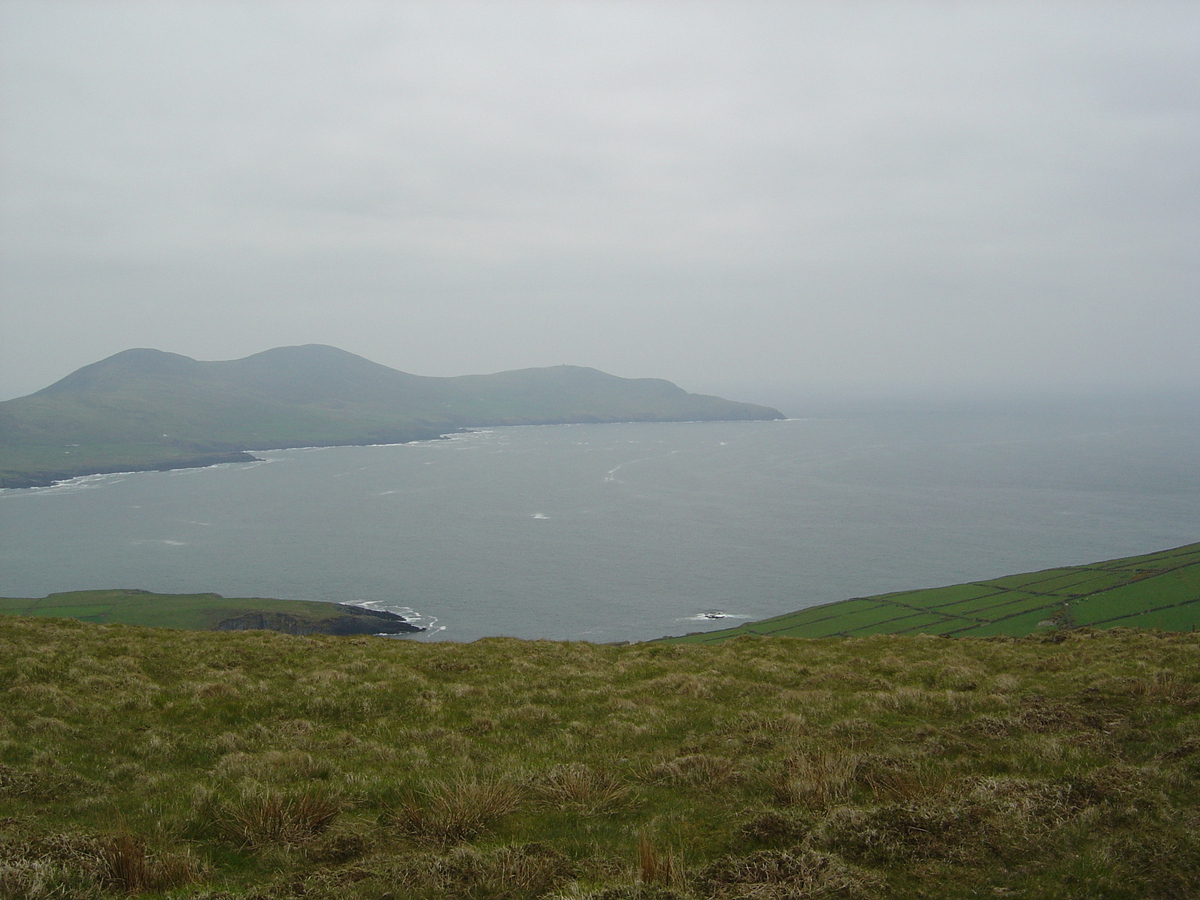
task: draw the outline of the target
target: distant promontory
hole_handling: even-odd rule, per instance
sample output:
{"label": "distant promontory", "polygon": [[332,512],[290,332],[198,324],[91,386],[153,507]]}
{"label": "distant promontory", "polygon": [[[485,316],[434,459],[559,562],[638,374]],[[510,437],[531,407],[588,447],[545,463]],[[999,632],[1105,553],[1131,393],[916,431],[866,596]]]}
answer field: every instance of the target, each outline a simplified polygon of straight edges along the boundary
{"label": "distant promontory", "polygon": [[130,349],[78,370],[36,394],[0,403],[0,487],[31,487],[89,474],[193,467],[252,459],[249,451],[305,446],[365,445],[430,439],[475,427],[540,424],[760,420],[785,418],[777,409],[687,392],[665,379],[626,379],[584,367],[562,366],[453,377],[429,377],[406,374],[328,345],[281,347],[238,360],[207,362],[153,349]]}

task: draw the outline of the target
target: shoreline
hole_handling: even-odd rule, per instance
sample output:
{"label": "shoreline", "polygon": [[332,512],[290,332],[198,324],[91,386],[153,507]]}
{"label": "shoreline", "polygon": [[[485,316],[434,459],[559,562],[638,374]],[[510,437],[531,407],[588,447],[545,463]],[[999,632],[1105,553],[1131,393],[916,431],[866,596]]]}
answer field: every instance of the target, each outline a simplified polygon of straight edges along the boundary
{"label": "shoreline", "polygon": [[72,469],[46,470],[0,476],[0,490],[15,490],[52,486],[76,479],[100,475],[133,474],[147,472],[163,472],[183,469],[202,468],[232,463],[262,462],[262,458],[253,454],[277,451],[333,448],[340,447],[399,446],[406,444],[444,439],[468,429],[458,428],[444,431],[439,430],[405,440],[382,443],[376,440],[319,444],[303,444],[280,446],[267,446],[232,451],[216,452],[188,457],[157,459],[140,463],[126,462],[100,466],[83,466]]}
{"label": "shoreline", "polygon": [[0,489],[22,489],[53,486],[70,480],[100,475],[128,474],[157,471],[169,471],[178,469],[201,468],[231,463],[261,461],[250,451],[232,451],[177,459],[161,459],[138,463],[127,462],[101,466],[84,466],[72,469],[56,470],[43,470],[0,477]]}
{"label": "shoreline", "polygon": [[93,466],[86,465],[68,469],[49,469],[0,475],[0,490],[14,490],[49,487],[78,478],[100,475],[129,474],[206,467],[231,463],[248,463],[262,460],[252,454],[284,450],[298,450],[348,447],[400,446],[413,443],[446,439],[455,435],[496,428],[613,424],[701,424],[711,422],[790,421],[783,416],[771,419],[692,419],[562,420],[486,423],[450,427],[445,429],[429,429],[427,433],[400,440],[379,440],[378,436],[355,441],[254,447],[240,450],[210,453],[178,458],[160,458],[143,462],[127,462]]}

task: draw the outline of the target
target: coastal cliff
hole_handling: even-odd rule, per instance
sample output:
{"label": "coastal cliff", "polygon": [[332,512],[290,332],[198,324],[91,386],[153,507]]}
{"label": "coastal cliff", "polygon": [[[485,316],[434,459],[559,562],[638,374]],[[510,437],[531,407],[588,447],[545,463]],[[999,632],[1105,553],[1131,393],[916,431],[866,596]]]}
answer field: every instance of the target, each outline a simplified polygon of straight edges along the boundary
{"label": "coastal cliff", "polygon": [[344,614],[317,619],[282,612],[250,612],[223,620],[215,625],[213,630],[226,631],[268,630],[293,635],[326,634],[333,635],[398,634],[409,634],[423,632],[424,628],[413,625],[401,616],[392,613],[343,605]]}

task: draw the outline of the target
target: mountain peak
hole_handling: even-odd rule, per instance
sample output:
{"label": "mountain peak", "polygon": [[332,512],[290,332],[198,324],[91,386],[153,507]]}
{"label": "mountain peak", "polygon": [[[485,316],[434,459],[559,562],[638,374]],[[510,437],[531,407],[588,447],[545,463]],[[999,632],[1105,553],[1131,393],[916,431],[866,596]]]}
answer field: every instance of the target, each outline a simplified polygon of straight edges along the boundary
{"label": "mountain peak", "polygon": [[77,370],[37,393],[41,395],[83,392],[109,389],[124,384],[130,380],[157,379],[179,380],[193,377],[203,364],[189,357],[150,348],[133,348],[118,353]]}

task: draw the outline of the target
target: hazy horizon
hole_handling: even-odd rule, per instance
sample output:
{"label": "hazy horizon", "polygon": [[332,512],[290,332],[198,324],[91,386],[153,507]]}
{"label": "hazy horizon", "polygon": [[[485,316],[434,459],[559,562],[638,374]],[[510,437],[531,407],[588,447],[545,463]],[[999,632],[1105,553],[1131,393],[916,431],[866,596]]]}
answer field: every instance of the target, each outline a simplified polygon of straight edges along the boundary
{"label": "hazy horizon", "polygon": [[[774,407],[790,418],[829,414],[882,413],[952,413],[957,410],[975,412],[1050,414],[1054,415],[1095,414],[1106,409],[1119,416],[1170,417],[1200,425],[1200,386],[1089,386],[1069,385],[1041,386],[962,386],[946,385],[920,388],[909,385],[810,386],[766,380],[752,381],[731,379],[721,382],[682,383],[678,385],[692,393],[714,395],[728,399]],[[463,372],[459,375],[494,374],[483,372]],[[655,375],[626,377],[663,377]]]}
{"label": "hazy horizon", "polygon": [[695,3],[47,3],[0,0],[0,399],[24,396],[117,351],[144,346],[206,360],[238,358],[285,344],[327,343],[407,373],[447,376],[570,363],[626,377],[664,377],[691,391],[780,406],[785,398],[992,397],[1129,396],[1200,390],[1200,76],[1200,6],[1188,3]]}

